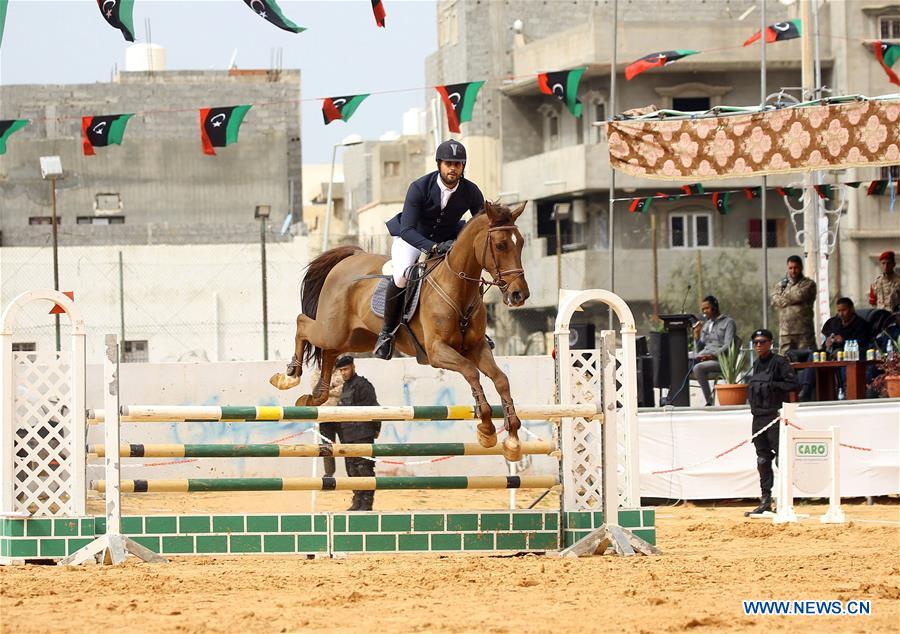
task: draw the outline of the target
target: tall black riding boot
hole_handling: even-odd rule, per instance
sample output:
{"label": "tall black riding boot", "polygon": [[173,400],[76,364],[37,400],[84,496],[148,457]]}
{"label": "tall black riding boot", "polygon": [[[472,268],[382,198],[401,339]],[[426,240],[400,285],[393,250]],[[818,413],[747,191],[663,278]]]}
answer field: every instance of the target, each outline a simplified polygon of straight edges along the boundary
{"label": "tall black riding boot", "polygon": [[772,512],[772,500],[771,493],[763,491],[759,506],[751,511],[745,513],[745,517],[756,514],[761,514],[765,512]]}
{"label": "tall black riding boot", "polygon": [[378,358],[386,360],[392,358],[394,347],[394,335],[400,321],[403,305],[405,290],[397,287],[391,279],[389,281],[385,294],[384,324],[375,346],[374,355]]}

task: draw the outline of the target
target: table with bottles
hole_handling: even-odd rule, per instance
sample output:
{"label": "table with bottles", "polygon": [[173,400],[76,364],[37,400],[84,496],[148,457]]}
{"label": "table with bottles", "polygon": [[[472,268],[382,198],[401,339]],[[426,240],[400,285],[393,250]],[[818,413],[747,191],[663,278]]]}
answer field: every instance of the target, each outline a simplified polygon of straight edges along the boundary
{"label": "table with bottles", "polygon": [[[871,365],[881,364],[881,355],[877,349],[871,347],[863,354],[855,340],[846,341],[843,349],[829,355],[823,351],[812,351],[812,361],[791,363],[792,367],[799,372],[805,369],[815,370],[816,397],[817,401],[854,400],[866,398],[867,384],[866,380],[867,368]],[[839,368],[845,368],[845,381],[838,381]],[[795,393],[791,400],[797,399]]]}

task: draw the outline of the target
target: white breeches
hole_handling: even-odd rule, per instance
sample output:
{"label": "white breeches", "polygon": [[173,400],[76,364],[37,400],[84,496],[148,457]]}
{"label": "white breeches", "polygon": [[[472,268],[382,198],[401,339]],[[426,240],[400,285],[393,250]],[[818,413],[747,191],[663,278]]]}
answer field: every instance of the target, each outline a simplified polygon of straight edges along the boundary
{"label": "white breeches", "polygon": [[408,285],[405,273],[407,269],[417,262],[422,252],[418,249],[410,245],[398,237],[394,237],[391,252],[391,260],[393,269],[392,273],[395,285],[400,288],[404,288]]}

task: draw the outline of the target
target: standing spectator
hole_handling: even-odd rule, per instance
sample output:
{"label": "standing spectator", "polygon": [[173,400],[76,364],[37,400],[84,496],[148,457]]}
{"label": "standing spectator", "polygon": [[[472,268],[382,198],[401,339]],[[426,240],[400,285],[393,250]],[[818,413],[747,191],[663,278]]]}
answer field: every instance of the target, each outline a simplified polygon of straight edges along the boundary
{"label": "standing spectator", "polygon": [[[353,356],[346,355],[338,359],[336,365],[344,381],[343,388],[339,402],[339,406],[379,406],[374,387],[366,378],[356,374]],[[342,443],[358,443],[369,444],[374,443],[381,430],[381,421],[339,423],[339,436]],[[375,477],[374,461],[365,457],[348,457],[344,460],[349,477]],[[375,492],[371,490],[354,490],[351,507],[347,510],[372,510]]]}
{"label": "standing spectator", "polygon": [[753,442],[756,451],[761,493],[760,505],[744,515],[757,514],[772,510],[772,500],[771,493],[774,482],[772,462],[778,458],[779,431],[778,423],[773,424],[760,434],[755,435],[778,418],[778,413],[781,406],[788,398],[788,393],[797,390],[799,386],[794,370],[786,358],[771,351],[773,336],[769,330],[759,329],[753,333],[751,340],[757,354],[748,383],[748,401],[751,407]]}
{"label": "standing spectator", "polygon": [[710,385],[710,379],[721,375],[721,367],[717,359],[717,355],[724,350],[730,348],[735,338],[736,325],[734,320],[720,312],[719,302],[715,296],[709,295],[702,300],[701,310],[705,320],[694,325],[694,356],[695,364],[692,370],[693,375],[697,380],[703,393],[706,405],[710,406],[714,404],[714,398]]}
{"label": "standing spectator", "polygon": [[[333,371],[329,389],[328,398],[323,405],[328,406],[337,406],[341,394],[344,381],[339,370],[336,367]],[[333,444],[337,438],[340,423],[326,422],[318,423],[318,432],[321,436],[326,438]],[[323,459],[325,477],[333,477],[336,470],[336,465],[335,458],[331,456],[325,456]],[[312,381],[313,389],[319,383],[321,375],[319,370],[313,374]]]}
{"label": "standing spectator", "polygon": [[900,310],[900,275],[895,274],[895,255],[894,251],[889,250],[882,253],[879,258],[879,264],[882,272],[874,281],[870,287],[869,298],[869,304],[876,308],[895,312]]}
{"label": "standing spectator", "polygon": [[771,293],[771,304],[779,313],[780,352],[784,354],[790,351],[809,351],[815,347],[814,311],[813,307],[816,296],[816,283],[803,275],[803,264],[800,256],[792,255],[787,260],[787,275],[776,284]]}

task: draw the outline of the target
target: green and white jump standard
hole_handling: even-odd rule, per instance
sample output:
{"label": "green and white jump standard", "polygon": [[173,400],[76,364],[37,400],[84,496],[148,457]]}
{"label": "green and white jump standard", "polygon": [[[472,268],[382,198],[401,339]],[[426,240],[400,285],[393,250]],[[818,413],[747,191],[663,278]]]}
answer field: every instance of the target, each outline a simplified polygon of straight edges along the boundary
{"label": "green and white jump standard", "polygon": [[[559,475],[334,478],[235,478],[168,480],[121,480],[120,473],[123,458],[293,458],[325,456],[499,456],[499,448],[486,449],[472,443],[288,445],[121,444],[119,423],[162,422],[233,424],[280,421],[477,421],[472,405],[356,408],[243,406],[231,407],[120,406],[116,337],[107,336],[103,409],[85,410],[84,325],[75,303],[57,291],[32,291],[16,297],[3,313],[0,331],[0,424],[0,564],[41,558],[76,564],[96,559],[117,564],[130,553],[149,561],[162,561],[161,555],[246,554],[292,554],[326,556],[345,553],[392,552],[539,552],[562,550],[562,555],[605,551],[607,546],[620,555],[654,552],[655,516],[652,509],[640,509],[634,317],[621,298],[605,291],[561,291],[555,331],[557,405],[516,405],[522,420],[552,420],[557,442],[524,442],[524,453],[552,455],[559,460]],[[560,486],[560,510],[360,512],[337,513],[121,516],[120,493],[231,491],[403,489],[548,488]],[[73,354],[12,352],[13,323],[25,304],[42,300],[62,306],[72,325]],[[613,331],[603,331],[597,350],[569,350],[569,320],[580,305],[599,301],[614,309],[621,325],[621,349],[616,349]],[[106,517],[91,517],[85,513],[87,451],[102,457],[106,476],[93,484],[106,495]],[[105,444],[86,447],[83,441],[88,424],[104,424]],[[494,407],[494,418],[502,418],[500,407]]]}

